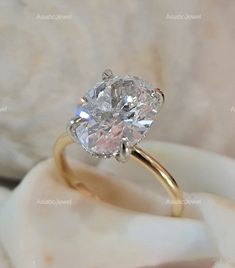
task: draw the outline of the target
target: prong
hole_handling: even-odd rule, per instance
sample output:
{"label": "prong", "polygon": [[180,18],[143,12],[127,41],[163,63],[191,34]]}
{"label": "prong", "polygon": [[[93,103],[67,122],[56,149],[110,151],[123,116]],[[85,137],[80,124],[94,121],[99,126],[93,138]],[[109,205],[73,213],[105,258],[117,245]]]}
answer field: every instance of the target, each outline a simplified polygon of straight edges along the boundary
{"label": "prong", "polygon": [[154,91],[154,94],[160,94],[162,97],[163,103],[165,101],[165,97],[164,94],[161,89],[157,88],[156,88],[152,91]]}
{"label": "prong", "polygon": [[125,139],[124,138],[121,142],[120,146],[120,150],[118,154],[115,155],[115,157],[117,161],[125,163],[123,162],[125,162],[129,159],[130,155],[131,151],[130,153],[130,148],[128,146],[127,140]]}
{"label": "prong", "polygon": [[86,102],[84,98],[82,96],[80,99],[80,103],[83,104]]}
{"label": "prong", "polygon": [[74,138],[76,138],[75,132],[76,128],[81,122],[84,119],[80,117],[80,116],[78,117],[72,118],[69,122],[67,128],[67,133]]}
{"label": "prong", "polygon": [[103,71],[105,72],[102,73],[102,78],[103,80],[107,80],[113,77],[113,74],[111,69],[107,69]]}

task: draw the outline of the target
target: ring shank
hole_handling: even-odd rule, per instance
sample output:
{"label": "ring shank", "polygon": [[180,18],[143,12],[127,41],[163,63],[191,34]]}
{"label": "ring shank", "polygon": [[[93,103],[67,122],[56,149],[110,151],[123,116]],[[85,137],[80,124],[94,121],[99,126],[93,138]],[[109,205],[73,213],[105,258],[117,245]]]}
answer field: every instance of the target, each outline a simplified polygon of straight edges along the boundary
{"label": "ring shank", "polygon": [[131,154],[132,158],[137,161],[145,167],[153,174],[155,179],[161,184],[171,198],[171,202],[172,206],[171,211],[171,215],[177,217],[181,216],[181,215],[183,211],[183,205],[182,194],[175,180],[169,172],[154,158],[148,154],[142,149],[136,146],[135,146]]}
{"label": "ring shank", "polygon": [[[182,215],[183,209],[183,205],[182,194],[176,182],[169,172],[159,163],[153,157],[148,154],[142,149],[136,146],[135,146],[131,153],[131,157],[135,160],[141,164],[146,168],[153,174],[155,179],[161,184],[171,198],[171,216],[178,217]],[[65,133],[59,137],[55,144],[53,153],[56,166],[61,176],[70,187],[76,188],[79,183],[76,179],[76,177],[66,161],[64,151],[67,145],[74,143],[73,139]]]}

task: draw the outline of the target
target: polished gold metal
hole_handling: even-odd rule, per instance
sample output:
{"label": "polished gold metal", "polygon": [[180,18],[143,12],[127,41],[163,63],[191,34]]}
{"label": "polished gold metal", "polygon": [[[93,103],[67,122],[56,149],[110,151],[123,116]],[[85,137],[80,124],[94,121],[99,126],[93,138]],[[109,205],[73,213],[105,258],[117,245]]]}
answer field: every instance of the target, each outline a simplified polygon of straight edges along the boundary
{"label": "polished gold metal", "polygon": [[169,172],[154,158],[148,154],[142,149],[136,146],[135,146],[132,151],[131,155],[133,159],[134,159],[140,163],[144,166],[151,172],[153,173],[155,179],[160,182],[160,183],[166,191],[171,198],[171,202],[172,206],[171,215],[177,217],[181,216],[181,215],[183,211],[183,205],[182,194],[180,190],[178,185],[175,180]]}
{"label": "polished gold metal", "polygon": [[[181,216],[183,211],[183,203],[182,194],[175,180],[172,176],[158,161],[148,154],[142,149],[136,146],[134,146],[131,153],[131,157],[138,162],[148,169],[154,176],[157,181],[162,185],[170,197],[172,206],[171,213],[172,216],[177,217]],[[61,176],[66,183],[68,185],[73,188],[82,190],[88,194],[89,190],[77,180],[77,176],[72,170],[69,166],[65,158],[64,151],[67,145],[75,143],[72,138],[65,133],[59,137],[55,144],[54,149],[54,158],[56,166]]]}

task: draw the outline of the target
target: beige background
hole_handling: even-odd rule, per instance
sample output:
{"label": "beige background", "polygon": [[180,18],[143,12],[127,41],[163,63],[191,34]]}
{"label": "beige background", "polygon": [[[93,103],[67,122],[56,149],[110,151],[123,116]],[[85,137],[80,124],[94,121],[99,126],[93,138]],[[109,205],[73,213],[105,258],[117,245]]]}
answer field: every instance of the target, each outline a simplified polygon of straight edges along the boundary
{"label": "beige background", "polygon": [[234,56],[235,34],[234,20],[235,2],[231,0],[221,1],[192,1],[126,0],[112,1],[99,0],[95,1],[21,0],[1,0],[0,5],[0,171],[1,176],[20,178],[37,162],[50,156],[55,139],[65,128],[66,123],[73,114],[75,106],[82,94],[100,79],[102,70],[109,67],[117,74],[134,74],[151,81],[166,92],[166,102],[157,122],[147,137],[150,139],[167,141],[190,145],[235,157],[235,78],[234,74],[235,66]]}

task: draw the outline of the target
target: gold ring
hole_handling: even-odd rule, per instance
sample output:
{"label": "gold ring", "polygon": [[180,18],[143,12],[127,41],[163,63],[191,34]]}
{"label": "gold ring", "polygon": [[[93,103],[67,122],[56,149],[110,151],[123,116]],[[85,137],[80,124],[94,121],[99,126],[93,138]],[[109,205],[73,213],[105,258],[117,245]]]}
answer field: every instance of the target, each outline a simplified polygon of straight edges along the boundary
{"label": "gold ring", "polygon": [[145,136],[153,122],[164,101],[164,96],[161,90],[153,88],[149,83],[134,76],[114,76],[111,70],[104,70],[102,77],[102,81],[98,83],[91,89],[87,93],[82,99],[76,110],[76,114],[74,118],[70,120],[67,128],[67,132],[59,137],[54,146],[54,158],[57,169],[64,181],[71,187],[77,189],[82,184],[77,180],[77,176],[69,166],[65,158],[65,149],[69,144],[78,143],[89,153],[95,157],[107,158],[114,157],[121,162],[126,162],[130,157],[139,162],[153,174],[155,179],[162,185],[170,197],[172,206],[171,211],[171,215],[175,217],[181,216],[183,211],[183,203],[182,194],[173,176],[155,159],[137,145]]}

